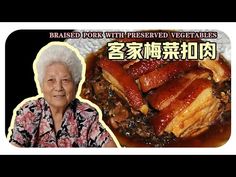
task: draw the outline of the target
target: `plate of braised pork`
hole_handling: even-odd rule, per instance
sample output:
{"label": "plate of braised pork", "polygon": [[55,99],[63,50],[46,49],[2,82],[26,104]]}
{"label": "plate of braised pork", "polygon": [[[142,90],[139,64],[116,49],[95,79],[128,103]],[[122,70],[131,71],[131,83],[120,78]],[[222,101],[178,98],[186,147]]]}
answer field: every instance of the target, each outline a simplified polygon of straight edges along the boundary
{"label": "plate of braised pork", "polygon": [[[99,47],[96,45],[94,49],[84,56],[86,61],[86,78],[81,91],[81,97],[88,99],[98,105],[103,114],[103,120],[114,133],[122,147],[218,147],[226,143],[230,136],[231,128],[231,69],[229,59],[224,57],[221,53],[217,52],[216,59],[205,58],[200,60],[192,60],[188,59],[180,60],[172,60],[164,58],[135,59],[113,60],[109,59],[107,40],[99,41]],[[115,42],[155,42],[157,43],[166,41],[172,42],[177,40],[171,38],[165,39],[153,38],[131,39],[123,38],[109,40]],[[75,46],[80,50],[80,45],[81,41],[69,40],[67,42]],[[199,42],[199,39],[190,39],[191,42]],[[184,39],[179,42],[189,42],[189,40]],[[90,40],[87,45],[92,46]],[[82,41],[85,46],[87,41]]]}

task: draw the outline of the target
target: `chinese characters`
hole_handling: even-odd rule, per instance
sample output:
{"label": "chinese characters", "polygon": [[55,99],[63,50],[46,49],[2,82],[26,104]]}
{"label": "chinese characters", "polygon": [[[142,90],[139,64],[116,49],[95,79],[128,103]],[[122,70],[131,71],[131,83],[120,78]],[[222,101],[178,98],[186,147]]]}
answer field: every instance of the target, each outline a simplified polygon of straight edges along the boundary
{"label": "chinese characters", "polygon": [[158,42],[144,42],[146,43],[138,42],[130,42],[126,43],[122,42],[118,42],[114,41],[116,42],[111,42],[107,44],[108,48],[108,58],[113,60],[134,59],[190,59],[195,60],[199,59],[201,60],[206,58],[215,59],[216,59],[216,43],[214,42]]}

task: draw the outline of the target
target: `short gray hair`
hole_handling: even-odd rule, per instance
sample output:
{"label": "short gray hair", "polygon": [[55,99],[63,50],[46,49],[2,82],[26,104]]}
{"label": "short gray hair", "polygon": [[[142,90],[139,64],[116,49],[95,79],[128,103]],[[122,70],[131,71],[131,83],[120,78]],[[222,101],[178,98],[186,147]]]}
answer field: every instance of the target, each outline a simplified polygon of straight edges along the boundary
{"label": "short gray hair", "polygon": [[74,51],[65,46],[59,45],[52,45],[47,48],[43,50],[37,61],[36,65],[38,77],[38,82],[39,80],[40,85],[42,85],[44,77],[45,77],[45,71],[46,67],[54,63],[60,62],[66,65],[71,73],[74,83],[77,84],[80,82],[82,75],[82,65],[80,60]]}

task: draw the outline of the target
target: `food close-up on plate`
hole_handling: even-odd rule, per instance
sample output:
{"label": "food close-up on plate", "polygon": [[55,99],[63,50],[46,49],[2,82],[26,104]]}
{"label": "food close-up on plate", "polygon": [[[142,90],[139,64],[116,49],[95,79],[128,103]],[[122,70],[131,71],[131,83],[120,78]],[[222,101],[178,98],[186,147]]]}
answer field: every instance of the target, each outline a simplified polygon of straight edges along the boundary
{"label": "food close-up on plate", "polygon": [[[102,110],[102,119],[115,135],[122,147],[218,147],[224,145],[229,140],[231,132],[231,77],[230,54],[230,41],[226,34],[220,31],[208,30],[197,31],[169,30],[140,30],[128,32],[124,30],[116,30],[125,34],[116,38],[108,38],[104,37],[99,39],[91,38],[68,39],[67,42],[77,48],[86,61],[86,76],[82,88],[80,96],[93,102]],[[104,35],[106,31],[110,32],[113,30],[101,30]]]}

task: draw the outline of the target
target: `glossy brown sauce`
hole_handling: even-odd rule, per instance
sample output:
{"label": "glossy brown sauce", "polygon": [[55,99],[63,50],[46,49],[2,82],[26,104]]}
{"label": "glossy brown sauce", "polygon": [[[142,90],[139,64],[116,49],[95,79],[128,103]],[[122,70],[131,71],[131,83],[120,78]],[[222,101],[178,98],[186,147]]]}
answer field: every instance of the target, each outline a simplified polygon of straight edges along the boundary
{"label": "glossy brown sauce", "polygon": [[[231,133],[231,111],[227,111],[229,112],[223,114],[219,120],[212,125],[203,133],[193,138],[184,139],[178,138],[177,138],[166,145],[165,147],[218,147],[224,145],[229,140]],[[137,140],[130,138],[120,134],[119,132],[111,127],[110,127],[122,147],[153,147],[153,145],[151,144],[146,144]],[[93,69],[96,65],[96,62],[97,58],[96,54],[91,54],[86,60],[86,68],[87,66],[86,74],[86,78],[87,78],[93,75]]]}
{"label": "glossy brown sauce", "polygon": [[[165,146],[168,147],[219,147],[225,144],[229,140],[231,133],[231,124],[230,117],[226,118],[228,119],[222,122],[218,122],[213,125],[206,131],[198,136],[197,136],[193,138],[184,139],[178,138],[174,141],[167,145]],[[150,145],[140,142],[134,140],[126,137],[122,135],[117,131],[112,129],[112,130],[119,142],[121,146],[128,147],[152,147],[154,146]]]}

